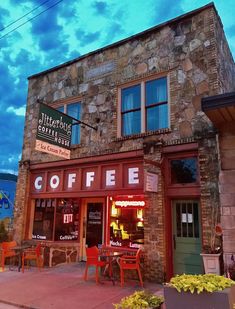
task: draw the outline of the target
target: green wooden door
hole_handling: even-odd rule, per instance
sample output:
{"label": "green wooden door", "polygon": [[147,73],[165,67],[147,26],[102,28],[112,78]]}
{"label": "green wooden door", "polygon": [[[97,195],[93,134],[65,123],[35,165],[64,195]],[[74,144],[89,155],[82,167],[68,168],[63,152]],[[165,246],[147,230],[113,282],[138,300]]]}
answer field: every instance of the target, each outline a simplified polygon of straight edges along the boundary
{"label": "green wooden door", "polygon": [[178,200],[173,202],[173,245],[174,259],[173,264],[174,270],[174,274],[200,274],[203,270],[202,259],[200,255],[201,251],[201,231],[199,213],[199,204],[197,200]]}

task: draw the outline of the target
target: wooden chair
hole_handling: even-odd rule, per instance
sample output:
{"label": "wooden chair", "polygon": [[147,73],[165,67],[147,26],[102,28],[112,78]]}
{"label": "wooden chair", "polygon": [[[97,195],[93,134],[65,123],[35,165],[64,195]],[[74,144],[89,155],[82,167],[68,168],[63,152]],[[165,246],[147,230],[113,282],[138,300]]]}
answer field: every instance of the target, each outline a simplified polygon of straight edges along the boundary
{"label": "wooden chair", "polygon": [[25,249],[22,254],[22,272],[24,273],[25,260],[26,261],[28,265],[30,261],[35,261],[36,265],[39,271],[43,266],[43,262],[44,262],[42,249],[41,244],[39,244],[34,248]]}
{"label": "wooden chair", "polygon": [[136,255],[125,255],[121,257],[120,257],[119,261],[120,269],[120,274],[121,284],[122,288],[124,284],[124,270],[137,270],[138,275],[140,282],[141,287],[143,287],[143,282],[140,269],[140,263],[141,249],[138,249]]}
{"label": "wooden chair", "polygon": [[1,260],[1,265],[3,272],[4,270],[5,262],[6,258],[10,258],[18,256],[18,255],[14,250],[13,248],[17,246],[17,245],[16,241],[12,241],[8,242],[3,242],[2,245],[1,255],[2,253]]}
{"label": "wooden chair", "polygon": [[90,248],[86,248],[86,254],[87,258],[86,265],[85,269],[84,280],[87,280],[88,274],[88,270],[89,266],[95,266],[95,275],[96,283],[100,282],[99,281],[99,268],[103,267],[107,265],[107,262],[99,260],[99,249],[95,246],[94,246]]}

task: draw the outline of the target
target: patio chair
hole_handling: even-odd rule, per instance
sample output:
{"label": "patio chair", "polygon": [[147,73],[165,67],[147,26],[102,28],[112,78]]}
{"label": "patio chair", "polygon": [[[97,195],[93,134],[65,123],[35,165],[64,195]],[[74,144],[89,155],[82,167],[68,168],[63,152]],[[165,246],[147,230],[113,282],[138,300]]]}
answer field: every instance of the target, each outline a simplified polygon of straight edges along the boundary
{"label": "patio chair", "polygon": [[87,258],[86,265],[85,269],[84,280],[87,280],[88,276],[88,270],[89,266],[95,266],[95,275],[96,283],[100,282],[99,281],[99,268],[103,267],[107,265],[107,262],[105,261],[100,261],[99,258],[99,249],[95,246],[94,246],[90,248],[86,248],[86,254]]}
{"label": "patio chair", "polygon": [[40,270],[43,266],[43,253],[42,249],[41,244],[39,244],[34,248],[25,249],[22,254],[22,272],[24,273],[25,260],[28,265],[30,261],[35,261],[38,270]]}
{"label": "patio chair", "polygon": [[3,242],[1,246],[1,263],[2,271],[4,271],[5,262],[6,258],[10,258],[18,256],[18,255],[14,250],[13,248],[17,246],[17,245],[16,241],[11,241],[7,242]]}
{"label": "patio chair", "polygon": [[143,282],[141,273],[140,268],[140,261],[141,249],[138,249],[136,255],[125,255],[121,257],[120,256],[119,263],[120,267],[120,271],[121,287],[123,287],[124,283],[124,271],[127,270],[137,270],[138,275],[140,282],[141,287],[143,287]]}

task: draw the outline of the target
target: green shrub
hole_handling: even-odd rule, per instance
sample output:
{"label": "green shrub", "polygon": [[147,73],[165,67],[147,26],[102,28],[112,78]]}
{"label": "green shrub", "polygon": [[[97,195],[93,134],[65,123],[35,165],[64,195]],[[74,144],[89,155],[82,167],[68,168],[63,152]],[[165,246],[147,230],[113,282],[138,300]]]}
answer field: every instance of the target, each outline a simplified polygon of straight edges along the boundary
{"label": "green shrub", "polygon": [[160,305],[164,302],[164,298],[162,296],[158,296],[146,291],[136,291],[131,295],[123,298],[120,303],[116,304],[114,304],[115,309],[134,309],[151,308],[155,308],[160,307]]}
{"label": "green shrub", "polygon": [[233,286],[231,285],[235,285],[235,281],[232,280],[218,275],[213,274],[195,275],[187,275],[183,274],[185,275],[178,275],[174,277],[170,280],[169,286],[176,288],[178,292],[185,291],[189,291],[193,293],[197,292],[198,294],[204,291],[212,293],[212,292],[216,291],[225,290],[223,289]]}

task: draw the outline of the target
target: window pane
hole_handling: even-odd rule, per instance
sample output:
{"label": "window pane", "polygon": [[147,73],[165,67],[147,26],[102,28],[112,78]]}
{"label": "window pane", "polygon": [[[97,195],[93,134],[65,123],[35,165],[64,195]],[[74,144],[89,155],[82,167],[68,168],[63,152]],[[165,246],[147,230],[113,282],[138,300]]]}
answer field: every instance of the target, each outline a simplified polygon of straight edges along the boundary
{"label": "window pane", "polygon": [[181,237],[182,235],[181,220],[181,204],[177,203],[176,203],[176,225],[177,237]]}
{"label": "window pane", "polygon": [[122,112],[128,111],[129,110],[136,109],[140,108],[141,104],[140,84],[135,86],[129,87],[122,90],[121,101],[121,106]]}
{"label": "window pane", "polygon": [[154,104],[161,102],[167,101],[167,80],[166,78],[162,78],[160,79],[154,80],[146,82],[146,106]]}
{"label": "window pane", "polygon": [[197,203],[193,203],[193,207],[194,219],[194,233],[196,238],[199,238],[199,222],[198,209],[198,205]]}
{"label": "window pane", "polygon": [[188,159],[172,160],[171,161],[171,182],[172,184],[185,183],[195,183],[197,180],[197,162],[196,158],[186,158]]}
{"label": "window pane", "polygon": [[[80,102],[76,103],[75,103],[67,105],[67,113],[68,115],[77,119],[80,120],[80,112],[81,106]],[[74,125],[72,128],[72,136],[71,143],[74,144],[79,144],[80,142],[80,125]]]}
{"label": "window pane", "polygon": [[139,209],[117,208],[112,204],[110,224],[110,242],[111,246],[133,247],[137,248],[144,244],[144,228],[143,209]]}
{"label": "window pane", "polygon": [[147,123],[147,129],[148,131],[161,129],[163,128],[167,128],[168,126],[168,111],[167,104],[161,104],[163,105],[154,106],[149,108],[148,107],[146,111]]}
{"label": "window pane", "polygon": [[57,108],[57,110],[64,113],[64,106],[61,106]]}
{"label": "window pane", "polygon": [[181,215],[182,229],[182,237],[187,237],[187,219],[186,204],[184,203],[182,203],[182,211]]}
{"label": "window pane", "polygon": [[192,207],[192,203],[187,203],[187,215],[188,231],[188,237],[192,237],[194,236],[193,233],[194,235],[193,230],[193,216]]}
{"label": "window pane", "polygon": [[78,205],[76,202],[63,199],[58,205],[56,211],[55,235],[55,240],[62,241],[70,241],[77,240],[78,238]]}
{"label": "window pane", "polygon": [[35,212],[34,217],[33,232],[32,239],[45,240],[52,240],[53,225],[54,219],[54,203],[48,203],[48,200],[38,199],[35,203]]}
{"label": "window pane", "polygon": [[127,135],[136,134],[141,132],[141,117],[140,119],[141,114],[140,111],[134,111],[136,112],[131,112],[123,114],[122,117],[122,135]]}

